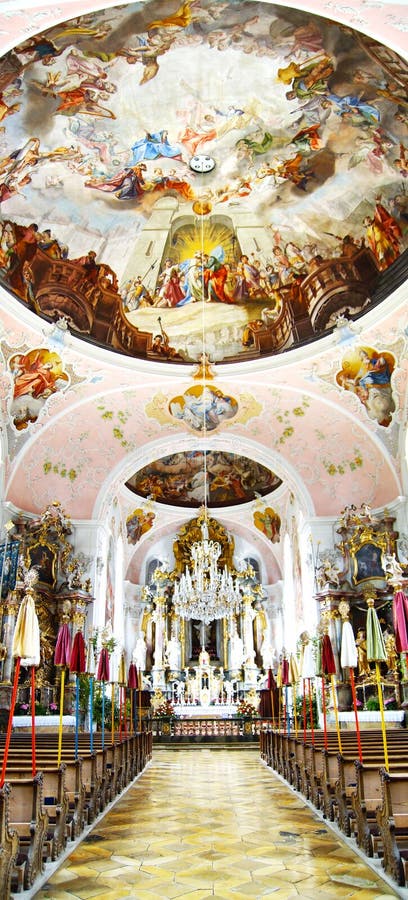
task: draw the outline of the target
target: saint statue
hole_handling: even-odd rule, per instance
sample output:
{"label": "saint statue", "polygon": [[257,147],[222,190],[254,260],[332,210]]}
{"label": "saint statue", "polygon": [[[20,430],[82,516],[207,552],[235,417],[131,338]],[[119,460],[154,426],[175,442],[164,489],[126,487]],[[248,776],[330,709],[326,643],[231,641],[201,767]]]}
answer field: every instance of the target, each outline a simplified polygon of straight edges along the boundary
{"label": "saint statue", "polygon": [[244,652],[243,639],[238,635],[236,624],[233,626],[233,630],[230,637],[230,647],[231,669],[239,669],[242,667],[244,659]]}
{"label": "saint statue", "polygon": [[359,629],[357,634],[356,643],[358,658],[358,677],[365,677],[371,675],[371,669],[367,657],[367,648],[366,637],[364,629]]}
{"label": "saint statue", "polygon": [[174,671],[178,671],[180,668],[180,659],[181,653],[180,642],[173,636],[167,641],[166,656],[167,664],[170,670]]}
{"label": "saint statue", "polygon": [[145,633],[142,631],[140,631],[139,636],[136,642],[135,647],[132,654],[133,660],[137,669],[143,671],[146,669],[146,660],[147,650],[145,638]]}

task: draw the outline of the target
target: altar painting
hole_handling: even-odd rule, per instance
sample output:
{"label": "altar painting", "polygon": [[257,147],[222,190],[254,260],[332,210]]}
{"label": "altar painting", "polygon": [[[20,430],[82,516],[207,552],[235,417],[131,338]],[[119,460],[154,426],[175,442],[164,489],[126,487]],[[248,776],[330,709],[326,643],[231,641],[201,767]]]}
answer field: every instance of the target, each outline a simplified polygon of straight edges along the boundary
{"label": "altar painting", "polygon": [[157,502],[190,507],[201,507],[205,502],[212,507],[230,506],[248,502],[257,495],[265,495],[275,490],[282,482],[273,472],[262,465],[245,457],[221,451],[205,451],[205,472],[203,451],[179,452],[152,462],[134,475],[127,483],[128,488],[141,496],[149,497]]}
{"label": "altar painting", "polygon": [[[298,339],[290,331],[289,310],[309,310],[310,277],[323,266],[325,284],[342,272],[345,300],[329,298],[329,309],[310,325],[310,338],[322,333],[345,306],[357,313],[370,304],[370,285],[407,248],[407,64],[391,51],[393,79],[381,63],[381,48],[372,40],[323,18],[269,3],[202,0],[183,3],[176,11],[155,0],[94,11],[29,38],[0,59],[2,93],[0,279],[33,313],[55,321],[62,317],[75,334],[141,358],[189,363],[200,357],[204,307],[207,350],[213,360],[238,361],[259,354],[281,352]],[[195,155],[206,154],[216,163],[207,177],[197,175],[189,165]]]}
{"label": "altar painting", "polygon": [[354,560],[354,574],[353,579],[356,584],[371,579],[385,578],[385,574],[383,566],[383,552],[382,547],[372,542],[365,542],[355,551]]}

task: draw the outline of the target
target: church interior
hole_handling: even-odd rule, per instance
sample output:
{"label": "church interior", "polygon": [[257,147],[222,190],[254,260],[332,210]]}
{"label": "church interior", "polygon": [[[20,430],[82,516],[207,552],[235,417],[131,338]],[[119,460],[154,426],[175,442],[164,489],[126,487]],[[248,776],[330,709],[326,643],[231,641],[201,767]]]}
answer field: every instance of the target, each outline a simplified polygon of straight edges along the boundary
{"label": "church interior", "polygon": [[0,278],[1,314],[0,759],[0,878],[4,896],[55,900],[244,897],[408,898],[408,477],[407,462],[408,82],[406,5],[388,0],[261,2],[249,0],[28,1],[2,0],[0,4]]}

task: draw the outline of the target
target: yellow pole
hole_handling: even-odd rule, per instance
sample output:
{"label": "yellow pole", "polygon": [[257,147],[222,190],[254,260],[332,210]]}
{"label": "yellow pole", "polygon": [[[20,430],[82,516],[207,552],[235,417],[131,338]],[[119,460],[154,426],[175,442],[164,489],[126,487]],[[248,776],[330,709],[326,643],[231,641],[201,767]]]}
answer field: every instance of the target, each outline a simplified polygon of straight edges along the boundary
{"label": "yellow pole", "polygon": [[142,729],[142,671],[140,668],[139,672],[139,676],[138,681],[139,686],[138,697],[139,701],[138,710],[139,730],[141,733]]}
{"label": "yellow pole", "polygon": [[293,705],[294,717],[295,733],[297,739],[298,736],[298,726],[297,711],[296,707],[297,695],[297,682],[295,682],[292,686]]}
{"label": "yellow pole", "polygon": [[376,661],[376,676],[379,702],[381,717],[382,734],[383,740],[384,751],[385,767],[388,772],[389,769],[388,753],[385,723],[384,708],[382,690],[381,685],[380,670],[380,666],[378,661]]}
{"label": "yellow pole", "polygon": [[335,679],[333,673],[331,676],[331,683],[333,704],[335,719],[338,742],[339,752],[342,753],[342,746],[341,742],[339,720],[338,713],[338,709],[335,685]]}
{"label": "yellow pole", "polygon": [[112,693],[111,694],[111,742],[114,743],[115,733],[114,735],[115,729],[115,706],[114,685],[114,681],[111,684]]}
{"label": "yellow pole", "polygon": [[59,725],[58,740],[58,748],[57,765],[59,766],[61,762],[62,748],[62,740],[63,718],[64,696],[65,674],[65,666],[63,666],[61,670],[60,697]]}

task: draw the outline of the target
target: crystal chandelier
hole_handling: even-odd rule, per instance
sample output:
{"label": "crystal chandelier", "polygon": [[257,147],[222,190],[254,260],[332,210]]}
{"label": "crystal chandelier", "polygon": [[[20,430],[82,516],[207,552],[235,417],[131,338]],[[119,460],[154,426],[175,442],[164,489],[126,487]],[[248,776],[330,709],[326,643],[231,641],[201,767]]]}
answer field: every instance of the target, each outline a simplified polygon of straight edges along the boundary
{"label": "crystal chandelier", "polygon": [[213,620],[231,616],[239,610],[241,598],[237,580],[234,580],[226,565],[221,572],[218,567],[218,562],[221,552],[221,547],[218,542],[209,540],[206,508],[201,526],[202,539],[191,545],[191,563],[175,584],[173,598],[175,613],[185,619],[198,619],[206,625],[210,624]]}

